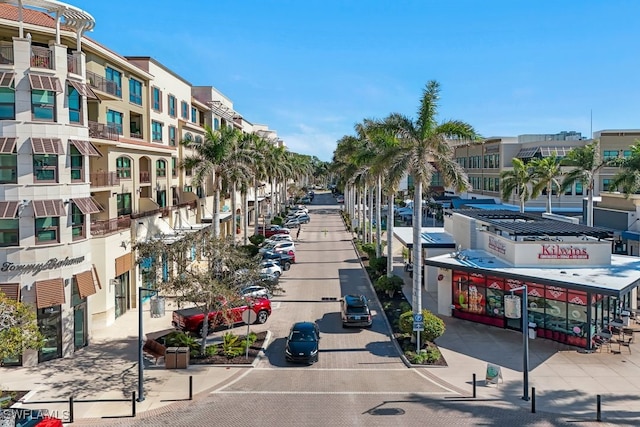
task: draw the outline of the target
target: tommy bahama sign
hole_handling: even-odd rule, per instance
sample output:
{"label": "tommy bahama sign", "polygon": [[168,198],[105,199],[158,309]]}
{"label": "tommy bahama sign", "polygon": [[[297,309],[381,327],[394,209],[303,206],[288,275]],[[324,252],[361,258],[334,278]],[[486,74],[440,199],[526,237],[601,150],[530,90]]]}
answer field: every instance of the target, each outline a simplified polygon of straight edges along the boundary
{"label": "tommy bahama sign", "polygon": [[539,259],[589,259],[589,255],[585,247],[578,247],[571,245],[549,244],[543,244],[541,252],[537,255]]}
{"label": "tommy bahama sign", "polygon": [[75,258],[66,257],[63,261],[56,258],[52,258],[43,263],[29,264],[17,264],[10,262],[4,262],[0,268],[0,272],[18,273],[21,274],[30,273],[34,276],[45,270],[52,270],[68,266],[76,265],[82,263],[86,257],[83,256]]}

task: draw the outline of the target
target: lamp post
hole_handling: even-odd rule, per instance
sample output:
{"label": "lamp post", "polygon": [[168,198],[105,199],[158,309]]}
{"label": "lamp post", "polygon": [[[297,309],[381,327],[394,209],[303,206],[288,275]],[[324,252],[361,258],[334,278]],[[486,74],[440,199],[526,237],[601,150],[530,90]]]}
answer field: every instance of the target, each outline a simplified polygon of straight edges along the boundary
{"label": "lamp post", "polygon": [[528,312],[527,289],[527,285],[522,286],[517,288],[511,289],[511,296],[516,291],[523,290],[522,303],[522,314],[521,312],[522,320],[523,344],[523,395],[522,400],[529,401],[528,379],[529,369],[528,333]]}
{"label": "lamp post", "polygon": [[140,402],[144,401],[144,379],[143,348],[144,344],[143,333],[143,320],[142,311],[143,299],[142,295],[143,291],[152,292],[153,296],[159,292],[155,289],[140,287],[138,290],[138,323],[139,321],[138,330],[139,339],[138,358],[138,396],[137,401]]}

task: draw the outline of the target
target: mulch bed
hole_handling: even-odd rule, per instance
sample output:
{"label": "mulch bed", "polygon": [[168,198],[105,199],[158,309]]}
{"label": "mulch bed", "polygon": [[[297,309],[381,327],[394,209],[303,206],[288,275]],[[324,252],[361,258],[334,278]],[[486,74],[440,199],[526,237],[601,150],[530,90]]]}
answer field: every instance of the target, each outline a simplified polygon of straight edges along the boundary
{"label": "mulch bed", "polygon": [[9,396],[11,398],[7,401],[3,401],[0,404],[0,408],[8,408],[17,403],[24,396],[29,392],[27,391],[16,391],[4,390],[0,392],[0,400],[4,400],[2,398]]}
{"label": "mulch bed", "polygon": [[251,364],[261,351],[266,339],[267,332],[260,332],[256,334],[257,337],[254,343],[249,347],[248,358],[246,357],[246,352],[239,356],[230,358],[223,354],[221,345],[218,354],[202,357],[191,357],[189,363],[193,365],[196,364],[223,364],[227,365],[240,364]]}

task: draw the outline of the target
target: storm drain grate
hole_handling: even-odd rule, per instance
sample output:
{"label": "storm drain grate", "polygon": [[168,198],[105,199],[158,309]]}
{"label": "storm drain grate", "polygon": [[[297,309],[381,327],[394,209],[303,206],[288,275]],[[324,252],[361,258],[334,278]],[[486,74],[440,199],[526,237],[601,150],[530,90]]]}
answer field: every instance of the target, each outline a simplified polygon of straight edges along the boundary
{"label": "storm drain grate", "polygon": [[321,300],[324,301],[337,301],[337,298],[335,297],[322,297]]}

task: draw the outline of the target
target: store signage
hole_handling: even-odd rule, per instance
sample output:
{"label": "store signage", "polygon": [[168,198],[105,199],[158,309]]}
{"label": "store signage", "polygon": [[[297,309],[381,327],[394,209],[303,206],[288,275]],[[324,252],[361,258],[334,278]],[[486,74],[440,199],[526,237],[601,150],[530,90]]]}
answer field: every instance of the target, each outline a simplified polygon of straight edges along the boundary
{"label": "store signage", "polygon": [[506,254],[506,246],[504,243],[497,239],[493,237],[489,236],[488,248],[503,255]]}
{"label": "store signage", "polygon": [[4,262],[0,268],[0,272],[7,273],[5,272],[22,274],[31,273],[35,276],[42,271],[47,270],[52,270],[82,263],[86,259],[82,255],[81,257],[73,258],[66,257],[63,261],[56,258],[52,258],[43,263],[33,264],[17,264],[10,262]]}
{"label": "store signage", "polygon": [[543,244],[541,252],[537,255],[539,259],[589,259],[589,255],[587,251],[586,247],[578,247],[571,245],[547,244]]}

